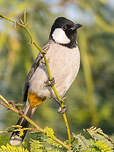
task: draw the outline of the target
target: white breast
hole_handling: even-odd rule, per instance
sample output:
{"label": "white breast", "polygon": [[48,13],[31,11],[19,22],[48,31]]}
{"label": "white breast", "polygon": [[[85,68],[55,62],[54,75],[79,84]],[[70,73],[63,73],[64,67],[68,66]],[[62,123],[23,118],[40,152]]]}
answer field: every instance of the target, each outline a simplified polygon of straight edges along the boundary
{"label": "white breast", "polygon": [[[80,62],[80,54],[77,46],[77,48],[70,49],[66,47],[64,47],[53,42],[53,44],[51,44],[49,49],[46,55],[49,65],[52,76],[55,78],[55,86],[58,92],[61,97],[64,96],[64,95],[71,85],[75,78],[79,70]],[[41,63],[41,64],[37,69],[32,77],[30,82],[30,86],[29,90],[30,90],[35,93],[37,93],[38,96],[44,97],[48,97],[48,98],[52,97],[53,93],[52,89],[50,87],[46,87],[45,82],[46,82],[48,78],[48,74],[46,69],[45,64]]]}

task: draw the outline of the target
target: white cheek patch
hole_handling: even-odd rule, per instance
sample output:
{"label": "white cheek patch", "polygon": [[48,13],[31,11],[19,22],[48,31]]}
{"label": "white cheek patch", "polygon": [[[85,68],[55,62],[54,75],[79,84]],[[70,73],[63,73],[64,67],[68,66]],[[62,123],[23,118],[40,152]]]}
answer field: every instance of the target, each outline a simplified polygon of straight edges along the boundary
{"label": "white cheek patch", "polygon": [[63,44],[67,44],[70,43],[70,40],[65,33],[62,28],[56,28],[53,33],[52,36],[55,41],[55,42]]}

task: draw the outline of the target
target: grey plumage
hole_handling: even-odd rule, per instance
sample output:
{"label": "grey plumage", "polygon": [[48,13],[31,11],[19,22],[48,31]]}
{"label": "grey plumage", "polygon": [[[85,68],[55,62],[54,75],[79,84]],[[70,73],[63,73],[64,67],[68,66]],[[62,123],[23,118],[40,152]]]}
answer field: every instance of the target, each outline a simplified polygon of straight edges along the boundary
{"label": "grey plumage", "polygon": [[[22,100],[22,101],[26,102],[28,93],[29,86],[29,82],[34,73],[39,65],[41,60],[43,57],[44,56],[40,53],[39,53],[34,62],[26,78],[26,79],[23,91]],[[49,44],[49,42],[41,49],[44,50],[47,52],[47,51],[49,47],[50,42]]]}

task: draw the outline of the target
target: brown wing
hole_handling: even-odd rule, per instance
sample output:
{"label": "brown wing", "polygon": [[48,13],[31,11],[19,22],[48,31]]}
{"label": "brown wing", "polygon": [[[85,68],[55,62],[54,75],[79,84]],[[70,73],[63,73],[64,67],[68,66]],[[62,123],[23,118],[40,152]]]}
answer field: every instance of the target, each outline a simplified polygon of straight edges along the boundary
{"label": "brown wing", "polygon": [[[35,60],[34,64],[33,64],[31,69],[27,76],[24,87],[23,91],[22,100],[22,101],[26,102],[28,94],[29,84],[29,82],[34,73],[39,65],[41,60],[43,57],[43,56],[40,52]],[[44,50],[47,52],[49,48],[49,44],[50,44],[48,41],[47,45],[44,46],[43,49]]]}

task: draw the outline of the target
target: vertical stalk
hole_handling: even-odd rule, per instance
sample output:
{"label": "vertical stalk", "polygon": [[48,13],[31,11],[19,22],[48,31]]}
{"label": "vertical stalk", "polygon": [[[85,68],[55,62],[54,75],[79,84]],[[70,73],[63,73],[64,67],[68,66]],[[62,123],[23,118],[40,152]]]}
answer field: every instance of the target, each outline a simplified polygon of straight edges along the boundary
{"label": "vertical stalk", "polygon": [[94,100],[94,87],[92,75],[91,69],[88,56],[87,49],[87,44],[88,42],[86,36],[85,36],[86,34],[81,35],[81,32],[80,34],[80,38],[79,36],[80,40],[79,38],[80,42],[80,50],[82,50],[81,53],[82,64],[84,72],[85,81],[88,93],[87,96],[88,105],[90,113],[92,117],[92,125],[97,125],[98,121],[98,119],[95,105]]}
{"label": "vertical stalk", "polygon": [[[62,114],[65,124],[67,132],[69,142],[69,146],[71,146],[71,135],[68,122],[66,114],[64,114],[66,113]],[[63,106],[63,101],[59,95],[55,87],[56,86],[52,86],[52,88],[57,98],[61,104],[61,108],[63,108],[64,104]],[[45,55],[44,54],[44,58],[46,65],[46,67],[48,72],[49,78],[51,81],[52,77],[48,63]]]}

